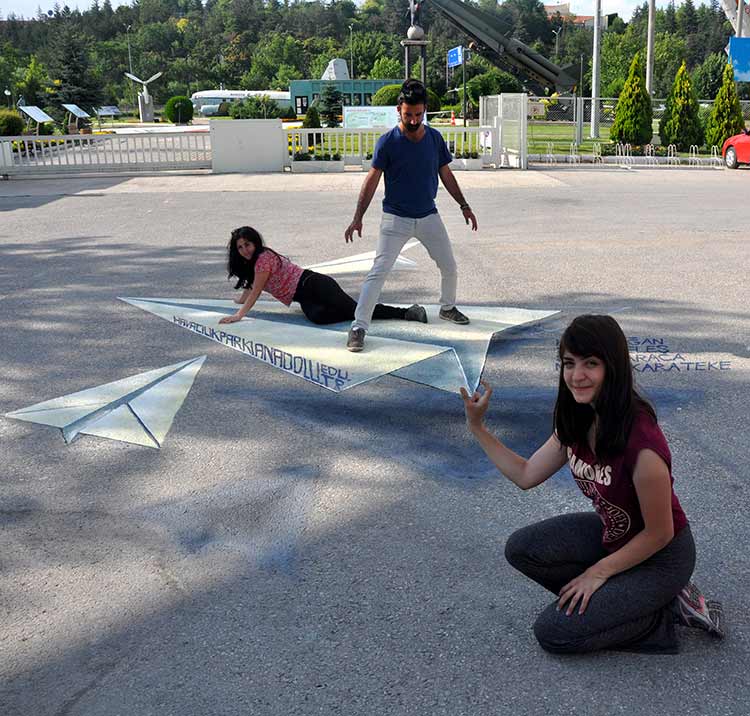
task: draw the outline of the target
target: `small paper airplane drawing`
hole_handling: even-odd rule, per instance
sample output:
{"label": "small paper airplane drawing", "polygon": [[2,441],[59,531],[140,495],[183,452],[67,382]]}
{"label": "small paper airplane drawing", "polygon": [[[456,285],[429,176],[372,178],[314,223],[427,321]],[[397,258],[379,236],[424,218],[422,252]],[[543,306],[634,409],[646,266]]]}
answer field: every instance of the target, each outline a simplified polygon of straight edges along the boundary
{"label": "small paper airplane drawing", "polygon": [[387,374],[454,393],[463,385],[471,391],[476,389],[482,374],[489,345],[493,335],[513,327],[536,323],[557,315],[559,311],[532,310],[506,307],[460,306],[472,318],[468,326],[458,326],[438,318],[439,306],[427,304],[428,324],[394,320],[372,322],[364,353],[351,354],[345,347],[348,323],[320,326],[310,324],[300,310],[291,309],[275,301],[257,301],[251,315],[236,323],[220,326],[219,319],[236,311],[236,306],[230,300],[154,298],[122,298],[120,299],[170,322],[297,376],[337,392]]}
{"label": "small paper airplane drawing", "polygon": [[197,374],[206,359],[205,355],[197,358],[142,373],[126,378],[46,401],[6,414],[6,417],[60,428],[65,442],[69,444],[79,433],[92,435],[159,449],[169,430],[174,418],[191,388]]}
{"label": "small paper airplane drawing", "polygon": [[[376,254],[375,250],[312,265],[304,267],[329,276],[362,273],[367,273],[372,268]],[[405,244],[395,262],[392,270],[414,270],[417,266],[416,262],[402,255],[406,251],[419,244],[417,240],[411,239]]]}

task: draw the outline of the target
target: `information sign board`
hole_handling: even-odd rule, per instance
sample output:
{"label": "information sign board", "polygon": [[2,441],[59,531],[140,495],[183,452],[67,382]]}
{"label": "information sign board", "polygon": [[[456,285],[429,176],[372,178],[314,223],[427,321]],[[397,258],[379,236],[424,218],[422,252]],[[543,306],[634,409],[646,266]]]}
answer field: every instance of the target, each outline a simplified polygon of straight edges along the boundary
{"label": "information sign board", "polygon": [[393,106],[345,106],[343,109],[343,122],[344,128],[355,129],[392,128],[398,124],[399,118],[397,108]]}
{"label": "information sign board", "polygon": [[459,46],[449,50],[447,54],[447,63],[449,68],[451,68],[462,65],[464,61],[464,50],[463,46]]}

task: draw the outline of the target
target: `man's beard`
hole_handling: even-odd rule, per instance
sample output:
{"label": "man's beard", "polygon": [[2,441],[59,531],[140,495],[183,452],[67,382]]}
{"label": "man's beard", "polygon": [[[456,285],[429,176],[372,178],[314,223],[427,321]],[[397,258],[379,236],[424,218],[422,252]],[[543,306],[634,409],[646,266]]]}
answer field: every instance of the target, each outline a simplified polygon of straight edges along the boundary
{"label": "man's beard", "polygon": [[419,122],[418,124],[404,123],[404,125],[407,131],[411,133],[414,133],[418,131],[420,127],[420,126]]}

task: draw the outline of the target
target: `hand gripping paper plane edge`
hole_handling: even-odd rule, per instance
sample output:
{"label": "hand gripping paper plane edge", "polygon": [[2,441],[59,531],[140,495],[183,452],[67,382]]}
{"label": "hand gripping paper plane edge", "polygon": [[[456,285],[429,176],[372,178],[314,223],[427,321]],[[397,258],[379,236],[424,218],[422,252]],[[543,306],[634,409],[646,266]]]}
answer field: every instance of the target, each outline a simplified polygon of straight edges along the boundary
{"label": "hand gripping paper plane edge", "polygon": [[142,373],[32,405],[6,414],[10,418],[59,428],[66,443],[70,444],[78,434],[88,434],[159,449],[207,356],[203,356]]}

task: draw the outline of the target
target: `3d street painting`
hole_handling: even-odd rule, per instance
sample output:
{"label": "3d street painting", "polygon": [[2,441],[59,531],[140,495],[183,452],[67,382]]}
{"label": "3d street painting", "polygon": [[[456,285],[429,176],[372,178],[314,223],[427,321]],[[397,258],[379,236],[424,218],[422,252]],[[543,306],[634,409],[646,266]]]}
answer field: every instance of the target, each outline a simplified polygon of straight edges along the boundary
{"label": "3d street painting", "polygon": [[[330,276],[367,273],[373,267],[376,251],[367,252],[307,266],[305,268]],[[392,270],[414,270],[417,266],[416,262],[404,256],[404,252],[420,244],[417,240],[412,239],[405,244],[395,262]]]}
{"label": "3d street painting", "polygon": [[230,300],[186,298],[124,297],[121,300],[193,332],[332,391],[339,392],[387,374],[450,392],[458,392],[462,385],[473,391],[479,383],[490,341],[495,334],[514,327],[538,322],[556,316],[559,312],[502,307],[460,306],[473,321],[467,326],[460,326],[438,319],[438,305],[427,305],[428,324],[400,321],[377,321],[372,323],[365,352],[357,354],[350,353],[345,346],[348,322],[324,327],[310,324],[300,310],[290,309],[275,301],[258,301],[250,315],[235,324],[219,325],[219,318],[235,313],[236,305]]}
{"label": "3d street painting", "polygon": [[204,356],[142,373],[126,378],[46,401],[6,414],[10,418],[60,428],[67,444],[80,434],[92,435],[159,449],[205,360]]}

